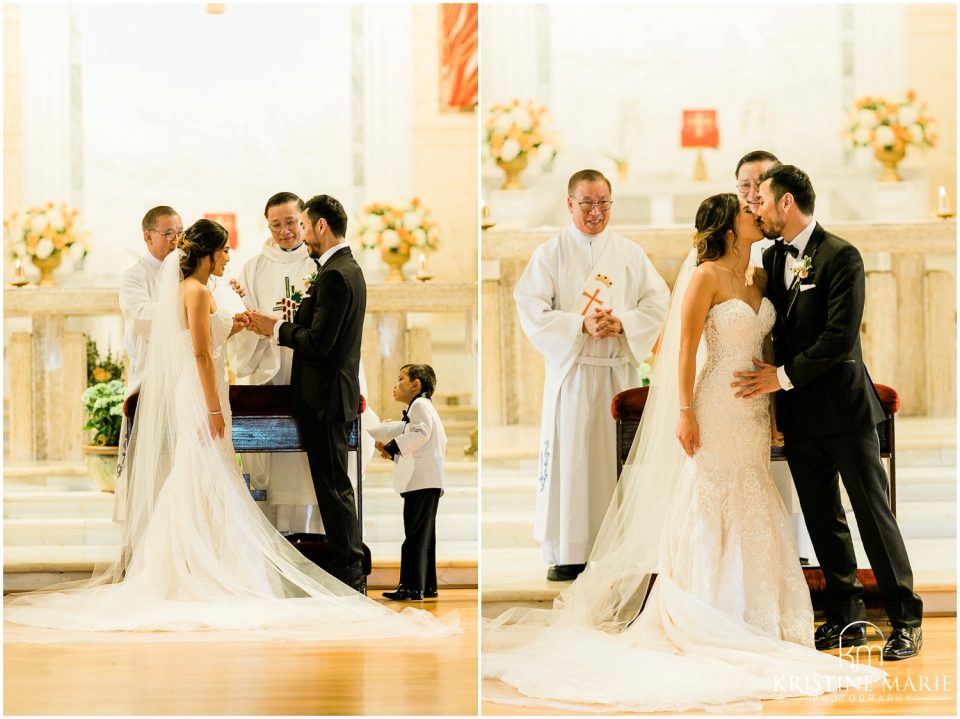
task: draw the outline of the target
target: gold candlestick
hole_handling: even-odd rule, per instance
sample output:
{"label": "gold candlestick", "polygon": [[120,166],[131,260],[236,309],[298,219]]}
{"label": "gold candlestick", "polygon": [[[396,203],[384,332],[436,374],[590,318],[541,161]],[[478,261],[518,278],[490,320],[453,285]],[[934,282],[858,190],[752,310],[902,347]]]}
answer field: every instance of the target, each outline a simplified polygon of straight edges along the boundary
{"label": "gold candlestick", "polygon": [[26,277],[25,272],[20,259],[19,258],[15,260],[15,266],[14,277],[11,284],[16,287],[21,287],[30,284]]}

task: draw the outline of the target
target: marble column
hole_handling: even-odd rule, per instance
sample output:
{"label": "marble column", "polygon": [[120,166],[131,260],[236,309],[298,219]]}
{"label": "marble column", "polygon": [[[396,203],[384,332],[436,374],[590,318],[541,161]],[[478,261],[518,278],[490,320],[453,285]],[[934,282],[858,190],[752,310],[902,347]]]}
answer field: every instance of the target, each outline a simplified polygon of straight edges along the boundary
{"label": "marble column", "polygon": [[899,347],[896,370],[896,387],[901,397],[901,414],[906,415],[923,415],[927,414],[926,389],[926,368],[921,354],[925,345],[924,284],[924,255],[919,252],[896,254],[892,259],[893,273],[896,281],[897,299],[896,321]]}
{"label": "marble column", "polygon": [[926,366],[926,411],[929,416],[953,416],[956,411],[956,312],[955,308],[956,282],[952,273],[940,270],[931,270],[926,273],[924,280],[924,298],[926,322],[925,350]]}
{"label": "marble column", "polygon": [[482,283],[482,344],[481,355],[483,379],[481,383],[481,404],[484,423],[489,426],[497,426],[505,424],[503,396],[505,387],[503,376],[501,320],[499,281],[495,279],[485,279]]}
{"label": "marble column", "polygon": [[887,385],[899,390],[897,370],[898,344],[898,334],[895,319],[897,315],[897,290],[895,278],[889,270],[867,271],[865,307],[861,328],[861,336],[865,363],[871,376],[875,382]]}

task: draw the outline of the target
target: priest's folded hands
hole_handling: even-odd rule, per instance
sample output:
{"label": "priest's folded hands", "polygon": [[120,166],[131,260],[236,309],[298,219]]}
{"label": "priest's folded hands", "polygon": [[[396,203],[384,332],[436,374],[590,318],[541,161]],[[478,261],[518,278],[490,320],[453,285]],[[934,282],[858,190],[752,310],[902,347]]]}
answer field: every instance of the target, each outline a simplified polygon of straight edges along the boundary
{"label": "priest's folded hands", "polygon": [[620,320],[612,314],[612,309],[598,309],[592,314],[584,318],[582,330],[597,339],[614,336],[618,335],[622,333],[622,325]]}

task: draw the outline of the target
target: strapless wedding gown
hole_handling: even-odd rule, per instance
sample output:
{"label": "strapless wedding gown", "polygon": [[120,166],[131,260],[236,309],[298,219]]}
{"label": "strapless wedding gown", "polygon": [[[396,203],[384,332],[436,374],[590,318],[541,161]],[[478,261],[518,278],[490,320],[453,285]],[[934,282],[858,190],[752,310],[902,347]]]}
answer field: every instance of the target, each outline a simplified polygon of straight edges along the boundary
{"label": "strapless wedding gown", "polygon": [[619,635],[559,621],[544,626],[517,624],[487,625],[483,638],[484,698],[498,702],[597,711],[681,711],[724,706],[739,710],[758,710],[758,699],[812,696],[881,679],[883,672],[813,650],[814,618],[808,588],[798,560],[788,516],[769,472],[770,423],[768,394],[751,399],[735,399],[733,372],[752,368],[752,358],[762,356],[762,341],[775,322],[775,307],[764,297],[757,313],[747,302],[734,298],[711,307],[703,327],[707,356],[695,386],[694,405],[702,447],[685,460],[665,519],[660,546],[660,571],[642,613]]}
{"label": "strapless wedding gown", "polygon": [[[273,528],[251,497],[239,471],[232,443],[228,387],[225,378],[225,344],[233,324],[231,314],[220,310],[211,315],[211,341],[217,379],[217,390],[226,426],[225,439],[211,439],[203,406],[198,406],[199,379],[195,362],[180,367],[175,392],[176,432],[171,469],[157,495],[144,530],[128,558],[121,580],[9,597],[5,602],[5,622],[74,631],[70,641],[109,641],[166,638],[179,640],[276,638],[306,640],[448,634],[460,632],[454,615],[441,622],[425,611],[410,608],[398,613],[353,591],[308,561]],[[179,332],[179,356],[186,362],[194,356],[189,330]],[[55,640],[56,634],[16,632],[17,639],[27,641]]]}

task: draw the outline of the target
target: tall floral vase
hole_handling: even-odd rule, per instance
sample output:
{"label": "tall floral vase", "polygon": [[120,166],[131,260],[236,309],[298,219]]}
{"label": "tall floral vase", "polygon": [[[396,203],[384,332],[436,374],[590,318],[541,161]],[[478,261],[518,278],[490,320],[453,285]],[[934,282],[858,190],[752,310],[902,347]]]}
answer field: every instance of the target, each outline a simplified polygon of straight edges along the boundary
{"label": "tall floral vase", "polygon": [[402,273],[402,267],[409,261],[410,257],[409,249],[404,252],[387,248],[382,248],[382,260],[389,266],[389,270],[386,280],[392,282],[400,282],[404,281],[404,277]]}
{"label": "tall floral vase", "polygon": [[500,188],[506,190],[520,190],[525,189],[519,178],[520,173],[527,167],[528,161],[528,155],[522,154],[510,161],[496,160],[497,164],[506,173],[506,178],[504,183]]}
{"label": "tall floral vase", "polygon": [[905,156],[905,150],[902,148],[894,148],[875,148],[875,155],[884,167],[878,180],[882,182],[901,182],[902,178],[899,173],[896,165],[903,160]]}
{"label": "tall floral vase", "polygon": [[40,270],[41,276],[37,283],[40,286],[54,286],[56,283],[53,277],[53,273],[56,268],[60,266],[62,259],[61,254],[54,254],[46,258],[42,259],[35,257],[31,257],[32,263]]}

